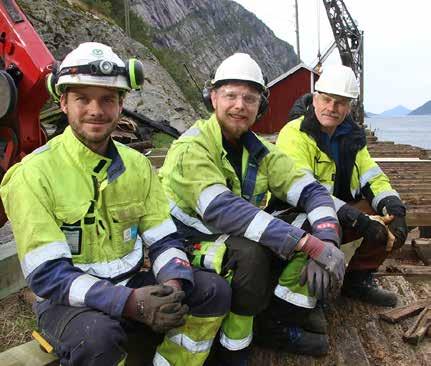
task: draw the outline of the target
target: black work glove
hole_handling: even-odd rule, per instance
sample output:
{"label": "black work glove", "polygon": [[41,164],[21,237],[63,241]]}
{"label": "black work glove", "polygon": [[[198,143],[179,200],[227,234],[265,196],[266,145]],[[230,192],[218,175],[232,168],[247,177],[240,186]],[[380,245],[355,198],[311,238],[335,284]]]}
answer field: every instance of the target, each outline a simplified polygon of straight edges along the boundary
{"label": "black work glove", "polygon": [[372,219],[367,215],[361,212],[356,221],[352,227],[356,229],[366,240],[370,240],[375,241],[384,245],[386,245],[388,238],[387,227],[378,221]]}
{"label": "black work glove", "polygon": [[323,302],[327,299],[329,294],[330,288],[330,277],[329,273],[313,260],[309,258],[307,265],[303,269],[301,273],[300,282],[301,287],[307,282],[309,293],[310,295],[315,297]]}
{"label": "black work glove", "polygon": [[173,328],[179,327],[185,323],[184,318],[188,311],[188,306],[180,304],[185,296],[185,292],[176,290],[169,286],[157,285],[152,286],[147,286],[139,288],[133,290],[126,303],[122,314],[127,318],[143,323],[151,327],[154,331],[163,333]]}
{"label": "black work glove", "polygon": [[367,215],[362,212],[358,209],[348,204],[345,204],[338,210],[337,215],[341,225],[353,228],[357,230],[358,232],[364,239],[376,241],[385,245],[386,245],[388,237],[387,230],[385,226],[381,223],[377,221],[372,219]]}
{"label": "black work glove", "polygon": [[384,214],[386,213],[395,216],[393,220],[389,225],[389,229],[395,237],[395,240],[393,248],[396,249],[400,248],[405,243],[407,236],[408,232],[408,228],[405,220],[406,210],[405,206],[400,199],[396,196],[389,196],[385,198],[378,204]]}
{"label": "black work glove", "polygon": [[389,229],[395,237],[395,241],[393,245],[393,249],[397,249],[403,246],[407,238],[408,233],[408,229],[405,217],[395,216],[392,222],[388,225]]}

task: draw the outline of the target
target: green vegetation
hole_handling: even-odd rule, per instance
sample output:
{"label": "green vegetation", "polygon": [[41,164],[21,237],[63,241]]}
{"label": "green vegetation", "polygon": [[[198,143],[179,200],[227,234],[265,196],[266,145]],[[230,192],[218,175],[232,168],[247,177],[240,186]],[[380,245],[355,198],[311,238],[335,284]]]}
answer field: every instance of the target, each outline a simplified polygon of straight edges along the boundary
{"label": "green vegetation", "polygon": [[169,147],[171,144],[175,139],[171,136],[164,133],[159,132],[153,134],[151,139],[153,144],[155,148],[158,148]]}
{"label": "green vegetation", "polygon": [[[185,97],[196,111],[200,111],[202,107],[200,92],[195,86],[185,70],[184,64],[190,65],[189,55],[160,46],[155,46],[157,35],[160,31],[153,28],[144,22],[141,18],[131,11],[130,14],[130,23],[131,37],[145,46],[156,56],[160,63],[167,71],[182,91]],[[123,1],[113,0],[81,0],[92,8],[108,17],[112,18],[118,26],[125,29],[124,5]],[[193,69],[192,72],[197,73]]]}

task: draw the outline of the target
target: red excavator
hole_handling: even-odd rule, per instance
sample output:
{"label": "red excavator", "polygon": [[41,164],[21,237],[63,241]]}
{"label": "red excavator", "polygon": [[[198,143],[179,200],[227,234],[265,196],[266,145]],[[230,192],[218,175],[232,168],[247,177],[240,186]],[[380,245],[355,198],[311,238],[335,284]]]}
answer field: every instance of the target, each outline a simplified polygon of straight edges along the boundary
{"label": "red excavator", "polygon": [[[54,58],[29,21],[14,0],[0,0],[0,7],[0,178],[2,178],[7,169],[33,150],[46,142],[47,137],[39,121],[40,110],[49,98],[45,85],[45,77],[50,71],[54,62]],[[0,210],[0,227],[7,221],[2,204]]]}

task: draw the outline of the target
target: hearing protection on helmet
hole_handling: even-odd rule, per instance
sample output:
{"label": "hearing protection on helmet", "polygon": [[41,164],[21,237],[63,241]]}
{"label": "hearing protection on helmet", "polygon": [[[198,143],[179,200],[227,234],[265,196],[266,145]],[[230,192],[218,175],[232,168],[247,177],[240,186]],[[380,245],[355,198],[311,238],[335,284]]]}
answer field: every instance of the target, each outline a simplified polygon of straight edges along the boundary
{"label": "hearing protection on helmet", "polygon": [[[132,58],[126,61],[124,67],[119,66],[113,62],[106,60],[97,60],[84,65],[70,66],[60,69],[60,65],[57,61],[52,67],[52,72],[47,76],[46,83],[47,89],[52,98],[57,102],[60,98],[61,93],[57,89],[57,84],[60,77],[67,75],[86,75],[100,77],[112,77],[120,75],[124,76],[126,78],[129,89],[139,90],[144,82],[144,68],[142,62],[135,58]],[[99,83],[101,86],[116,87],[116,85]],[[90,84],[83,81],[83,85]],[[75,82],[74,84],[79,84],[79,82]]]}

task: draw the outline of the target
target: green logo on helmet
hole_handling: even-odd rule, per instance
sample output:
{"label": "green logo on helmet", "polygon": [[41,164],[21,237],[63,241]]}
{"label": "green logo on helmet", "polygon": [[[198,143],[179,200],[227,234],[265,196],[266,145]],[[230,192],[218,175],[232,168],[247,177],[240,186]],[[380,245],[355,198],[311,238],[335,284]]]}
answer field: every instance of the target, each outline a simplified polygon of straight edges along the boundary
{"label": "green logo on helmet", "polygon": [[94,56],[99,57],[103,56],[103,50],[99,49],[93,49],[92,52]]}

